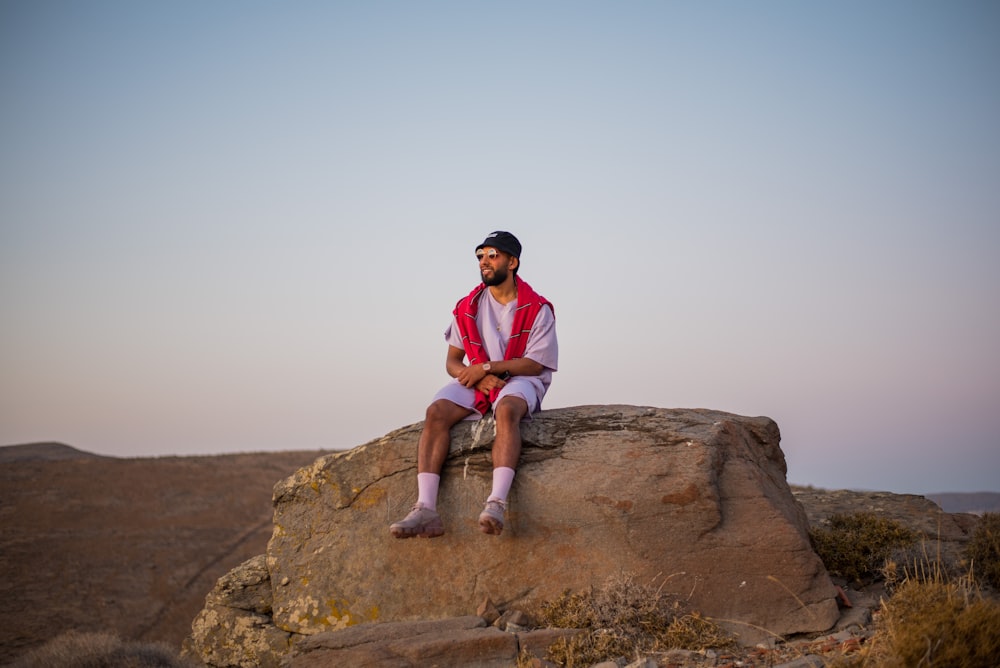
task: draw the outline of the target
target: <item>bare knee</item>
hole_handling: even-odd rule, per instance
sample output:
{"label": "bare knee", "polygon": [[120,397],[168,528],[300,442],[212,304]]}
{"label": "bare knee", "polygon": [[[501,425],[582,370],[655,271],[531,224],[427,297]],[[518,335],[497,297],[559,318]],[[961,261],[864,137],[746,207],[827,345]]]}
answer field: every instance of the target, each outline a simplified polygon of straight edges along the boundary
{"label": "bare knee", "polygon": [[468,415],[471,412],[447,400],[439,399],[428,406],[425,416],[426,424],[428,426],[448,429]]}
{"label": "bare knee", "polygon": [[517,426],[523,418],[527,415],[528,409],[527,403],[521,397],[508,396],[501,399],[494,408],[494,418],[498,424],[503,424]]}

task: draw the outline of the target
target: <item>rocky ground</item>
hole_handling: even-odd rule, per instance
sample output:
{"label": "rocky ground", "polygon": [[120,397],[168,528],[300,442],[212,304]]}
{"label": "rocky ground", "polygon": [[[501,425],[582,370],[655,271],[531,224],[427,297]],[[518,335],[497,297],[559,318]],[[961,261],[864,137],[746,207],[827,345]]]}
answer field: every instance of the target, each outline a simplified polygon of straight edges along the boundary
{"label": "rocky ground", "polygon": [[[98,457],[56,444],[0,448],[0,601],[0,665],[66,630],[113,632],[128,640],[162,641],[179,648],[216,580],[245,559],[264,553],[271,531],[271,490],[275,482],[316,459],[322,452],[289,452],[200,457],[125,459]],[[871,612],[878,604],[881,588],[843,582],[844,603],[842,620],[832,633],[733,652],[675,653],[652,658],[660,667],[773,666],[860,648],[871,631]],[[835,513],[873,511],[918,529],[928,538],[923,549],[956,560],[977,518],[971,515],[950,515],[923,497],[873,492],[829,491],[795,487],[794,492],[814,525]]]}

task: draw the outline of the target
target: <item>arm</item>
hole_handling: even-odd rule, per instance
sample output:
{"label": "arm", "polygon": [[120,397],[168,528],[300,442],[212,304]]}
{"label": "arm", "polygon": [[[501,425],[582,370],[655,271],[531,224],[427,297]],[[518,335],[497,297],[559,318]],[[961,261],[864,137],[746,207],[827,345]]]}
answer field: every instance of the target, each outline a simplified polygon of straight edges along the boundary
{"label": "arm", "polygon": [[461,372],[467,368],[464,363],[465,353],[464,349],[449,345],[446,363],[446,371],[451,377],[458,378]]}
{"label": "arm", "polygon": [[505,360],[490,362],[491,366],[490,374],[502,377],[506,375],[513,376],[536,376],[542,373],[544,369],[543,365],[533,360],[525,357],[509,360]]}

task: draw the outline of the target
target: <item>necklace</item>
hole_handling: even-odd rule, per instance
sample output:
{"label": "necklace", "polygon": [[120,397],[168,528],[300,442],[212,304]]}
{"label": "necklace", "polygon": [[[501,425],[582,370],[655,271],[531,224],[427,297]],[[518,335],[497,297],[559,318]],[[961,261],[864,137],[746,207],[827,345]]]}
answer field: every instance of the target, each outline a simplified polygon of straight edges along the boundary
{"label": "necklace", "polygon": [[495,323],[495,327],[497,332],[502,334],[505,318],[509,315],[511,310],[515,307],[516,302],[509,302],[505,304],[501,303],[493,297],[492,292],[489,295],[489,305],[490,311]]}

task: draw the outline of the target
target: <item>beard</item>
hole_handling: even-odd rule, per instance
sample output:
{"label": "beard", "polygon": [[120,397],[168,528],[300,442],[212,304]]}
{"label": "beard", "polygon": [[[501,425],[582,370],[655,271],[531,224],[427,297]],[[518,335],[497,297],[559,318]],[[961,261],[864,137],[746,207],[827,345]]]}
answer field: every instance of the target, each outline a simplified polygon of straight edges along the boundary
{"label": "beard", "polygon": [[498,267],[489,277],[481,272],[483,282],[489,287],[500,285],[507,280],[509,273],[508,269],[505,267]]}

